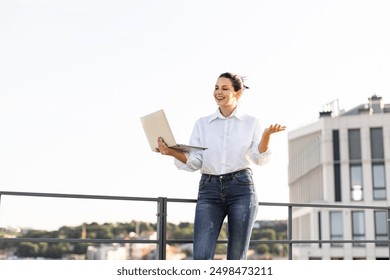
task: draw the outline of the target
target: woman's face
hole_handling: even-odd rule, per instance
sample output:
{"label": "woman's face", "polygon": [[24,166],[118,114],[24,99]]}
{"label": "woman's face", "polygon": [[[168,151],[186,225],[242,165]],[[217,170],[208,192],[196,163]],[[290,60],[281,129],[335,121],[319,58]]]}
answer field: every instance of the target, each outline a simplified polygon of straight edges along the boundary
{"label": "woman's face", "polygon": [[235,107],[241,94],[241,91],[234,91],[234,89],[231,81],[229,78],[221,77],[217,80],[215,87],[214,93],[214,97],[216,102],[219,107]]}

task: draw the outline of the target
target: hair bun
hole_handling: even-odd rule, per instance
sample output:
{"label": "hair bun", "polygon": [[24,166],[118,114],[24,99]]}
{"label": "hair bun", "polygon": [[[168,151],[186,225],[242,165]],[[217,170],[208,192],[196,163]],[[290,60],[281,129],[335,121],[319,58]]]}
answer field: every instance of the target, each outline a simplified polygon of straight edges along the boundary
{"label": "hair bun", "polygon": [[245,82],[246,78],[245,76],[240,76],[230,72],[224,72],[226,73],[222,73],[219,77],[222,77],[230,79],[232,83],[233,87],[235,91],[249,89],[249,87],[245,85],[244,80]]}

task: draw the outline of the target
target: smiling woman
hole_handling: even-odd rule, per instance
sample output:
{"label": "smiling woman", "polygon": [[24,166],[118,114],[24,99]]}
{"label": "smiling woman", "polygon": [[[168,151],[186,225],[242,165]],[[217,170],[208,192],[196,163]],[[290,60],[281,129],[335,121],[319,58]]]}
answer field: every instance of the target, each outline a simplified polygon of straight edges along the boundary
{"label": "smiling woman", "polygon": [[[178,172],[169,159],[150,152],[138,118],[146,112],[165,108],[177,138],[189,143],[192,127],[198,117],[216,112],[217,118],[205,125],[217,129],[192,141],[215,141],[217,147],[201,154],[200,173],[214,174],[208,163],[216,169],[215,174],[232,172],[240,159],[232,154],[237,148],[248,144],[243,140],[226,143],[232,146],[224,159],[216,153],[225,144],[219,140],[227,125],[229,140],[249,133],[244,125],[236,126],[241,109],[260,120],[261,125],[279,122],[287,125],[291,131],[315,121],[322,105],[338,98],[341,110],[356,106],[356,100],[364,100],[374,93],[385,97],[390,91],[390,35],[389,1],[379,0],[368,1],[340,0],[317,1],[301,0],[258,1],[252,0],[208,1],[151,0],[147,1],[72,0],[68,1],[21,0],[0,2],[0,191],[7,191],[117,195],[123,196],[196,198],[198,191],[199,172]],[[36,215],[31,209],[39,211],[36,200],[25,201],[26,210],[4,208],[12,205],[3,195],[0,210],[0,225],[12,225],[56,228],[64,224],[77,223],[98,217],[100,222],[130,220],[134,212],[139,214],[134,218],[155,222],[155,213],[143,216],[145,211],[114,211],[115,207],[104,207],[64,202],[64,215],[54,220],[43,210]],[[289,202],[288,171],[288,133],[279,133],[271,139],[272,161],[264,166],[252,166],[260,202]],[[237,110],[226,119],[221,115],[213,94],[220,69],[233,69],[238,75],[249,76],[243,81],[251,87],[241,94]],[[170,222],[192,221],[195,205],[183,206],[179,203],[169,216]],[[258,220],[286,219],[287,212],[284,207],[259,207]],[[186,154],[186,168],[196,169],[197,154]],[[232,80],[233,92],[238,90]],[[223,125],[219,131],[216,123]]]}
{"label": "smiling woman", "polygon": [[194,234],[194,259],[213,259],[218,238],[224,219],[228,216],[228,229],[229,233],[227,259],[246,259],[253,224],[256,218],[258,207],[258,201],[250,167],[252,163],[262,165],[269,161],[271,153],[268,147],[271,134],[285,130],[285,127],[279,124],[271,125],[261,133],[259,122],[255,117],[243,113],[238,106],[243,91],[249,88],[244,85],[243,77],[227,72],[220,75],[217,80],[213,95],[218,108],[214,114],[198,119],[192,133],[190,144],[208,147],[208,150],[185,153],[168,147],[162,138],[158,139],[160,153],[174,157],[176,166],[182,170],[193,171],[200,170],[201,176],[195,213]]}
{"label": "smiling woman", "polygon": [[245,89],[249,89],[249,87],[245,86],[243,81],[243,77],[227,72],[220,75],[215,86],[214,95],[216,102],[220,109],[223,116],[228,117],[232,113],[231,109],[235,109],[238,103],[238,100],[241,96],[244,90]]}

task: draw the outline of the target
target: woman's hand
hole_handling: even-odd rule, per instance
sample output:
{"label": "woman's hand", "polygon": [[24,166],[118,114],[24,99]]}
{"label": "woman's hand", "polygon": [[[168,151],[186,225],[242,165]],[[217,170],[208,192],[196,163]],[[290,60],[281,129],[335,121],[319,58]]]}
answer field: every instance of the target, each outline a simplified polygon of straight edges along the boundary
{"label": "woman's hand", "polygon": [[270,125],[269,127],[264,130],[263,134],[265,134],[269,136],[270,135],[274,133],[281,132],[279,131],[284,131],[286,128],[286,126],[283,126],[279,124],[273,124],[275,125]]}
{"label": "woman's hand", "polygon": [[165,143],[161,137],[159,137],[158,140],[158,148],[156,150],[163,155],[171,155],[173,149],[169,148],[166,143]]}
{"label": "woman's hand", "polygon": [[159,137],[158,140],[158,148],[155,150],[163,155],[167,155],[172,156],[178,160],[184,163],[188,162],[187,161],[187,158],[184,153],[178,150],[173,148],[169,148],[166,143],[165,143],[161,137]]}
{"label": "woman's hand", "polygon": [[271,134],[286,130],[286,126],[283,126],[279,124],[273,124],[275,125],[271,125],[267,128],[263,132],[261,140],[258,146],[259,151],[260,153],[264,153],[268,148],[269,143]]}

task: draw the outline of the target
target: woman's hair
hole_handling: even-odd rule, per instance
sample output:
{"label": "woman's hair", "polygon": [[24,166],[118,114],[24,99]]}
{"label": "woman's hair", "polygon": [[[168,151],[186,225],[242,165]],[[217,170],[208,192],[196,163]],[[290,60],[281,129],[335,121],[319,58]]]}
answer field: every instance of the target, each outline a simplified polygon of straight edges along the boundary
{"label": "woman's hair", "polygon": [[246,89],[250,89],[244,83],[245,77],[240,76],[230,72],[224,72],[226,73],[222,73],[219,77],[220,78],[222,77],[230,79],[230,80],[232,83],[234,90],[237,91]]}

